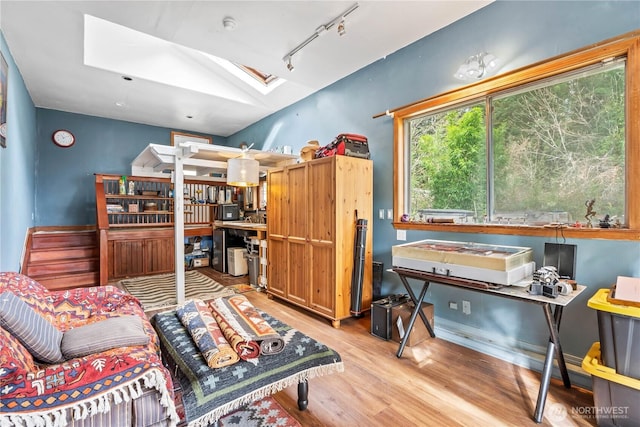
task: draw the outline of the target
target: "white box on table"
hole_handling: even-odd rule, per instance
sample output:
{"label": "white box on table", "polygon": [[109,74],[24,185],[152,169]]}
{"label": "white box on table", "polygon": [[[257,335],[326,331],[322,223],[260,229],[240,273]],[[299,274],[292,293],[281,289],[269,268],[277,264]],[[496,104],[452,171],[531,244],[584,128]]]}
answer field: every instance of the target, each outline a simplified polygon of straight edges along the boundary
{"label": "white box on table", "polygon": [[535,268],[532,249],[525,247],[494,245],[476,243],[433,240],[424,240],[392,246],[392,266],[486,282],[504,285],[511,285],[521,281],[533,275]]}

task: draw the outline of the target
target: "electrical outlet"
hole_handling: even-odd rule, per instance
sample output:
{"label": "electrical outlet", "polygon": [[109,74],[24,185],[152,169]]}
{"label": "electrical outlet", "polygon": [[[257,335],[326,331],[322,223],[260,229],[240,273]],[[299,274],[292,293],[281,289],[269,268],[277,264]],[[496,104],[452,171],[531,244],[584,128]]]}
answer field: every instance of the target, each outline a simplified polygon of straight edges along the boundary
{"label": "electrical outlet", "polygon": [[406,236],[406,230],[397,230],[397,240],[406,241],[407,237]]}
{"label": "electrical outlet", "polygon": [[472,312],[471,311],[470,301],[463,301],[462,304],[462,309],[464,314],[468,315]]}
{"label": "electrical outlet", "polygon": [[458,308],[457,302],[450,301],[449,304],[449,308],[453,310],[457,310]]}

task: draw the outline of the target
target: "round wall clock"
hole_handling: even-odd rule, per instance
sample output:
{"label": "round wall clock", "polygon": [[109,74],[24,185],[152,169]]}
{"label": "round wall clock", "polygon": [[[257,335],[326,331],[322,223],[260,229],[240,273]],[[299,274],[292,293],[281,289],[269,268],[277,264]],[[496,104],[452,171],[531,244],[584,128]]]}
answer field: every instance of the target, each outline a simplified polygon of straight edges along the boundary
{"label": "round wall clock", "polygon": [[53,142],[57,145],[61,147],[66,148],[71,146],[75,143],[75,138],[73,134],[67,130],[61,129],[53,132],[52,137]]}

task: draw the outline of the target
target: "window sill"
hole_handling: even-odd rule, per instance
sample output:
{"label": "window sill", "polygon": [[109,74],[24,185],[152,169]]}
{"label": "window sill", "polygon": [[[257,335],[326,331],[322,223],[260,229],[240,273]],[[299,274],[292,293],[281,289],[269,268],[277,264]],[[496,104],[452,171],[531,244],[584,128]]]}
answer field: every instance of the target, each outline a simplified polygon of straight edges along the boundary
{"label": "window sill", "polygon": [[461,233],[488,234],[515,235],[549,237],[558,237],[584,239],[630,240],[640,240],[640,230],[608,228],[610,229],[543,226],[511,225],[498,225],[492,224],[488,225],[476,224],[436,224],[412,222],[393,222],[393,226],[397,229],[427,231]]}

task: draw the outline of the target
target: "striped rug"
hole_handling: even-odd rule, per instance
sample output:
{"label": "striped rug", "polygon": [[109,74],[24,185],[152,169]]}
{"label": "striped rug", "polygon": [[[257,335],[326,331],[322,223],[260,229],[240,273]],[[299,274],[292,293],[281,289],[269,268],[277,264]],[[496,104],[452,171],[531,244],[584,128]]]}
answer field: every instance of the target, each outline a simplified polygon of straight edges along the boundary
{"label": "striped rug", "polygon": [[[173,308],[177,303],[177,299],[175,277],[174,273],[149,276],[120,280],[119,287],[120,287],[139,299],[145,311],[169,308]],[[226,294],[235,293],[234,289],[229,289],[207,276],[194,270],[185,271],[185,300],[196,298],[203,299],[209,299]]]}

